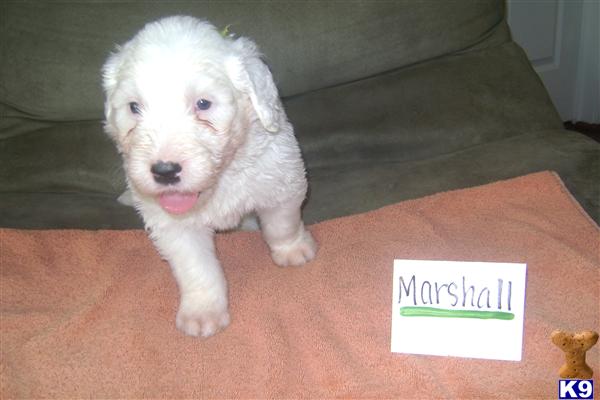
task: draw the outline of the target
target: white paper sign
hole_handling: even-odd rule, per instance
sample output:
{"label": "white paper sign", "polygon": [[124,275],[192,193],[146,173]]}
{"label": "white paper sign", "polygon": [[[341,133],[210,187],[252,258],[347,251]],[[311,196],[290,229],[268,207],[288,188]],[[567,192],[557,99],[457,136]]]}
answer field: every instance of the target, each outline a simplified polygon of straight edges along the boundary
{"label": "white paper sign", "polygon": [[391,352],[519,361],[521,361],[526,280],[526,264],[508,263],[394,260],[391,347]]}

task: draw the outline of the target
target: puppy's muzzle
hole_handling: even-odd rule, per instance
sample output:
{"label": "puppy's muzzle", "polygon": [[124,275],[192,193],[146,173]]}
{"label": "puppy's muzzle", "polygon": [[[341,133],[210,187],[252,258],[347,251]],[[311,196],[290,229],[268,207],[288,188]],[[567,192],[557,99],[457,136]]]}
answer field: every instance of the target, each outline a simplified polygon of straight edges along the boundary
{"label": "puppy's muzzle", "polygon": [[179,163],[159,161],[151,166],[151,171],[153,175],[155,182],[165,185],[169,185],[177,183],[180,181],[179,173],[182,171],[182,167]]}

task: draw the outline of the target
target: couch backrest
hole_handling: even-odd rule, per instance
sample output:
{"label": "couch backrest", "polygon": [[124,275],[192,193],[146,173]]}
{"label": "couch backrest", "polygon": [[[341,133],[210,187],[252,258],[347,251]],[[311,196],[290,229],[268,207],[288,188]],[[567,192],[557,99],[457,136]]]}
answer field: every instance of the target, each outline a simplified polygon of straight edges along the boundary
{"label": "couch backrest", "polygon": [[115,44],[126,41],[147,22],[167,15],[187,14],[205,18],[221,28],[231,23],[230,30],[239,35],[252,37],[258,43],[273,71],[282,95],[289,96],[370,76],[470,47],[483,39],[504,17],[504,3],[500,0],[473,0],[366,1],[246,1],[238,2],[198,1],[72,2],[56,3],[44,1],[3,1],[0,7],[0,105],[12,115],[22,115],[28,118],[53,121],[96,119],[102,118],[103,95],[100,84],[100,68]]}

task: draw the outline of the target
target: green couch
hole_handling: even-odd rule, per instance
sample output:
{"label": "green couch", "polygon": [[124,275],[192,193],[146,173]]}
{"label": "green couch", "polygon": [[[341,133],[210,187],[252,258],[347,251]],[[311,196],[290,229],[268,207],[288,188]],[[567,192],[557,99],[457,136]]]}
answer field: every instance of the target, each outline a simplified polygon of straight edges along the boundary
{"label": "green couch", "polygon": [[115,201],[124,188],[124,177],[115,148],[103,131],[103,95],[100,83],[100,67],[116,44],[127,40],[146,23],[166,15],[187,14],[202,17],[239,35],[252,37],[259,44],[274,75],[303,151],[309,173],[310,193],[304,212],[307,223],[369,210],[395,202],[438,192],[478,185],[542,170],[555,170],[592,218],[599,221],[600,145],[582,135],[565,130],[545,90],[522,50],[512,41],[506,21],[504,2],[495,0],[421,1],[338,1],[208,2],[196,1],[128,2],[29,2],[4,0],[0,5],[0,221],[1,227],[115,229],[142,227],[141,220],[132,209]]}

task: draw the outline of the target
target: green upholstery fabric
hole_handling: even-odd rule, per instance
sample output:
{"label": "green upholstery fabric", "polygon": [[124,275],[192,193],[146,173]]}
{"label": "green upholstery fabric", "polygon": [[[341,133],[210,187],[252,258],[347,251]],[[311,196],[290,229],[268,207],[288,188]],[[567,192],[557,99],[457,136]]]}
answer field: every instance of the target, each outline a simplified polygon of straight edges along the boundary
{"label": "green upholstery fabric", "polygon": [[118,155],[101,127],[103,97],[100,86],[100,67],[114,44],[128,39],[146,22],[168,14],[191,14],[205,17],[220,27],[232,23],[232,31],[255,38],[266,55],[281,91],[307,163],[311,194],[304,211],[307,223],[363,211],[398,201],[494,181],[541,170],[555,170],[591,216],[600,221],[600,144],[576,133],[564,131],[545,90],[521,49],[512,42],[504,17],[504,3],[497,1],[431,1],[349,2],[144,2],[92,3],[1,2],[0,11],[0,226],[30,228],[119,228],[142,227],[135,210],[115,202],[125,185]]}
{"label": "green upholstery fabric", "polygon": [[286,101],[287,111],[296,128],[298,137],[303,146],[306,163],[312,167],[359,163],[368,159],[399,162],[422,159],[501,139],[521,133],[546,129],[561,129],[561,124],[540,81],[535,77],[525,56],[513,42],[496,47],[442,58],[372,78],[316,92]]}
{"label": "green upholstery fabric", "polygon": [[569,189],[592,218],[599,222],[599,198],[597,172],[600,168],[597,143],[577,133],[554,130],[525,133],[497,141],[466,148],[462,150],[426,159],[406,162],[372,161],[345,167],[324,167],[311,171],[311,183],[312,195],[305,210],[305,219],[308,223],[321,220],[323,215],[330,217],[342,216],[373,209],[402,200],[416,198],[439,192],[474,186],[523,175],[528,173],[547,170],[557,170]]}
{"label": "green upholstery fabric", "polygon": [[374,3],[369,1],[240,1],[236,2],[200,1],[164,1],[101,2],[67,2],[59,4],[47,1],[3,1],[0,10],[3,19],[0,25],[0,55],[3,61],[0,70],[0,79],[3,83],[0,101],[33,116],[49,120],[76,120],[101,118],[103,99],[100,84],[99,68],[116,44],[129,39],[146,23],[166,15],[187,14],[205,18],[217,26],[231,25],[231,31],[255,39],[265,54],[277,80],[282,96],[288,96],[357,79],[463,49],[476,43],[502,21],[503,11],[500,0],[470,1],[458,0],[441,3],[435,0],[422,2],[388,1]]}

